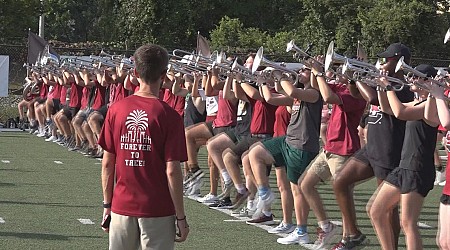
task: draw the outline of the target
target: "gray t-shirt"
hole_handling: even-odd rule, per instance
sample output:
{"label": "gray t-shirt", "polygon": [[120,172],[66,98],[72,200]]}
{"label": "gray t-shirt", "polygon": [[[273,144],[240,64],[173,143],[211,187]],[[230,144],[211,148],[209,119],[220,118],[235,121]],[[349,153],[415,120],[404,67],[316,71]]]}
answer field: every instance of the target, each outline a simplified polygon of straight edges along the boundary
{"label": "gray t-shirt", "polygon": [[321,97],[314,103],[311,103],[295,99],[292,108],[292,112],[290,122],[287,129],[286,143],[295,148],[305,151],[314,153],[318,153],[320,149],[319,140],[320,128],[322,105],[323,107],[323,101]]}

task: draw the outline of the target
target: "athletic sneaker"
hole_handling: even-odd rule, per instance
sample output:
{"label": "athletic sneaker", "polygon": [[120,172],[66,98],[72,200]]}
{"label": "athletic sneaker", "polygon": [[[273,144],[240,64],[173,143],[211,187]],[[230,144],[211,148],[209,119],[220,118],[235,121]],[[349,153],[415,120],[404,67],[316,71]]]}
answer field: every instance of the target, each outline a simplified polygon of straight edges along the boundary
{"label": "athletic sneaker", "polygon": [[273,214],[269,215],[271,216],[267,216],[264,214],[260,214],[262,215],[258,218],[247,221],[245,222],[248,224],[252,224],[269,225],[274,225],[275,223],[273,219]]}
{"label": "athletic sneaker", "polygon": [[238,192],[236,192],[236,196],[234,200],[232,209],[238,209],[246,200],[249,194],[248,189],[247,191],[246,189],[245,194],[241,194]]}
{"label": "athletic sneaker", "polygon": [[275,234],[283,233],[285,234],[289,234],[293,232],[296,228],[296,225],[292,224],[286,224],[282,221],[279,225],[273,228],[268,230],[268,233]]}
{"label": "athletic sneaker", "polygon": [[210,208],[215,208],[226,209],[231,207],[232,205],[232,203],[230,197],[224,197],[226,198],[217,201],[212,204],[209,205]]}
{"label": "athletic sneaker", "polygon": [[329,232],[325,232],[321,227],[317,227],[317,238],[314,244],[314,249],[319,249],[327,245],[334,235],[336,234],[338,229],[337,226],[332,223],[329,223],[330,227],[331,227]]}
{"label": "athletic sneaker", "polygon": [[248,209],[247,206],[245,206],[240,209],[236,209],[231,212],[232,217],[233,216],[242,217],[247,217],[252,218],[253,215],[255,211],[256,210]]}
{"label": "athletic sneaker", "polygon": [[205,174],[204,173],[201,169],[198,169],[195,173],[191,173],[193,174],[189,176],[189,178],[184,181],[184,183],[188,183],[194,180],[194,179],[198,179],[202,178]]}
{"label": "athletic sneaker", "polygon": [[224,183],[223,191],[221,195],[224,197],[228,197],[230,194],[234,186],[233,182],[230,179],[229,183]]}
{"label": "athletic sneaker", "polygon": [[260,195],[256,208],[257,206],[256,212],[254,213],[258,214],[263,211],[264,208],[266,207],[270,207],[273,202],[275,198],[273,192],[269,190],[267,195],[263,198]]}
{"label": "athletic sneaker", "polygon": [[346,237],[346,239],[342,239],[341,242],[340,242],[333,247],[332,250],[349,250],[357,248],[360,249],[364,245],[369,242],[368,241],[366,238],[367,237],[363,234],[361,232],[360,235],[358,237],[354,237],[350,238],[351,237]]}
{"label": "athletic sneaker", "polygon": [[203,197],[198,199],[197,201],[205,204],[208,204],[216,202],[218,200],[217,196],[210,193],[209,193]]}
{"label": "athletic sneaker", "polygon": [[296,226],[295,230],[285,237],[283,238],[278,238],[277,241],[278,243],[286,245],[293,244],[308,244],[309,242],[309,236],[307,232],[301,232],[299,228],[297,227]]}
{"label": "athletic sneaker", "polygon": [[47,142],[53,141],[59,139],[57,137],[52,135],[52,136],[44,140]]}
{"label": "athletic sneaker", "polygon": [[434,183],[434,185],[438,185],[442,182],[445,181],[446,177],[445,173],[445,169],[444,168],[440,171],[436,170],[436,177]]}

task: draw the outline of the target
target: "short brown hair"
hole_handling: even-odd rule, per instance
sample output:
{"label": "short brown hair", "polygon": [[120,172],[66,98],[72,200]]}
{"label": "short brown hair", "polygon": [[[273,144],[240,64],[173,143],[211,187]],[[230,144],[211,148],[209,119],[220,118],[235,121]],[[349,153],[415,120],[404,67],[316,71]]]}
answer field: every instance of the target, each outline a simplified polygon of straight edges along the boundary
{"label": "short brown hair", "polygon": [[140,78],[144,80],[147,84],[154,83],[167,71],[168,61],[168,53],[166,49],[160,46],[153,44],[148,44],[140,47],[135,51],[134,56],[134,60],[136,71],[139,75]]}

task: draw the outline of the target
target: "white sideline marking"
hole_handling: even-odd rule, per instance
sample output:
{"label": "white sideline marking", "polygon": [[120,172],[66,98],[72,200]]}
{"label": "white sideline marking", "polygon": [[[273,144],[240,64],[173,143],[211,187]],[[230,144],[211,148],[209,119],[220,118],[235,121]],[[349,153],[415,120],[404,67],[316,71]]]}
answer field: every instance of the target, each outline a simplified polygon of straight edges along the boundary
{"label": "white sideline marking", "polygon": [[1,216],[0,218],[0,222],[1,224],[5,223],[5,221]]}
{"label": "white sideline marking", "polygon": [[434,228],[434,226],[429,225],[423,222],[418,222],[417,225],[419,228],[428,229]]}
{"label": "white sideline marking", "polygon": [[333,220],[329,222],[333,223],[334,225],[341,226],[342,226],[342,221],[339,221]]}
{"label": "white sideline marking", "polygon": [[8,160],[2,160],[2,163],[6,163],[7,164],[11,162]]}
{"label": "white sideline marking", "polygon": [[77,220],[79,221],[79,222],[85,225],[91,225],[95,224],[94,222],[89,219],[85,219],[81,218]]}
{"label": "white sideline marking", "polygon": [[63,164],[63,162],[59,161],[54,161],[54,163],[59,164]]}

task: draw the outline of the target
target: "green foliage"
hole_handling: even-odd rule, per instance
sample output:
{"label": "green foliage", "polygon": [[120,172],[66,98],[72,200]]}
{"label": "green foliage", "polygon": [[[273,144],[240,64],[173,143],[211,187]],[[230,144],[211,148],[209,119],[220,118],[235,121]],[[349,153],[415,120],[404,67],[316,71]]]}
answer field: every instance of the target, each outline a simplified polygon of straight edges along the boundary
{"label": "green foliage", "polygon": [[158,43],[170,49],[180,48],[189,50],[195,48],[197,32],[207,36],[213,49],[223,49],[230,52],[246,52],[264,46],[267,53],[283,53],[287,42],[294,39],[299,47],[304,48],[313,42],[312,54],[321,54],[325,52],[330,41],[334,40],[339,53],[348,55],[355,54],[357,41],[361,41],[370,56],[374,56],[389,44],[400,41],[411,47],[414,55],[423,56],[443,57],[450,52],[450,48],[441,43],[449,22],[450,1],[410,0],[253,0],[246,1],[232,0],[179,0],[175,1],[159,0],[45,0],[42,7],[39,0],[0,0],[0,43],[19,37],[25,38],[27,29],[37,32],[39,12],[45,12],[45,38],[66,42],[98,42],[103,46],[132,50],[144,43]]}

